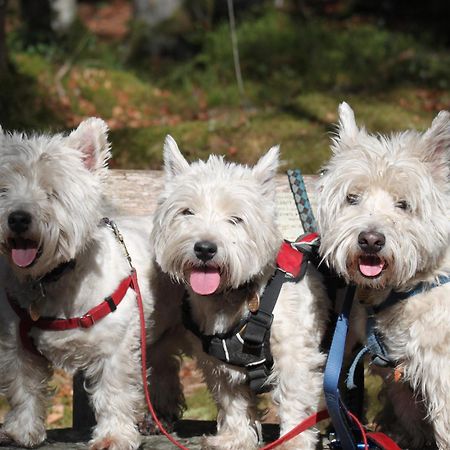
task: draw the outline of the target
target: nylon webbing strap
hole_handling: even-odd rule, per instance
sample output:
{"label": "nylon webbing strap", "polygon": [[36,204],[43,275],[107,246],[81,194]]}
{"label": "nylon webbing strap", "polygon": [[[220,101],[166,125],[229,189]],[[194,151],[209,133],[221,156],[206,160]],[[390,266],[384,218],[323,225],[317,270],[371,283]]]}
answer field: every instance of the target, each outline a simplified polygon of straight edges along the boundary
{"label": "nylon webbing strap", "polygon": [[370,443],[374,443],[380,448],[383,450],[401,450],[401,448],[391,439],[386,435],[384,433],[378,432],[374,432],[366,434]]}
{"label": "nylon webbing strap", "polygon": [[243,338],[246,344],[251,347],[258,347],[263,344],[267,331],[269,330],[272,323],[273,317],[272,313],[276,303],[286,275],[282,270],[277,269],[274,275],[266,287],[260,301],[260,306],[257,312],[251,315],[243,336]]}
{"label": "nylon webbing strap", "polygon": [[263,363],[254,366],[246,367],[248,375],[248,380],[250,389],[255,393],[258,394],[270,391],[271,387],[269,384],[265,384],[270,373],[270,369]]}
{"label": "nylon webbing strap", "polygon": [[289,169],[287,173],[290,186],[301,222],[305,233],[317,232],[317,225],[313,213],[304,182],[301,171],[298,169],[293,170]]}
{"label": "nylon webbing strap", "polygon": [[346,339],[349,323],[349,317],[356,287],[354,286],[348,286],[346,292],[344,304],[341,312],[337,320],[336,326],[326,365],[324,376],[324,385],[325,397],[329,413],[338,438],[344,450],[357,450],[357,444],[353,437],[345,408],[341,400],[339,390],[339,380],[343,362],[344,352]]}
{"label": "nylon webbing strap", "polygon": [[377,314],[394,305],[400,301],[406,300],[410,297],[414,296],[430,289],[436,288],[450,282],[450,275],[442,275],[438,277],[438,278],[436,283],[427,284],[423,283],[419,283],[415,288],[410,291],[402,292],[392,291],[386,299],[380,304],[373,307],[373,314]]}
{"label": "nylon webbing strap", "polygon": [[[358,450],[363,444],[356,443],[353,433],[349,414],[345,405],[341,399],[339,389],[339,380],[343,361],[345,345],[349,324],[349,318],[356,287],[348,285],[343,306],[337,321],[332,343],[330,349],[324,375],[324,385],[325,397],[328,411],[338,439],[340,446],[343,450]],[[382,433],[367,433],[367,439],[369,444],[369,448],[374,448],[384,450],[401,450],[394,441]]]}
{"label": "nylon webbing strap", "polygon": [[395,362],[390,357],[375,327],[374,313],[371,307],[367,307],[368,315],[366,326],[366,344],[358,353],[355,357],[349,369],[347,380],[347,388],[350,390],[355,389],[357,386],[354,381],[354,376],[357,366],[367,352],[369,352],[372,359],[372,363],[380,367],[395,367]]}
{"label": "nylon webbing strap", "polygon": [[[264,342],[269,343],[268,335],[273,319],[273,311],[286,276],[285,272],[278,268],[272,278],[267,285],[261,298],[259,310],[255,313],[252,313],[242,336],[245,344],[246,351],[250,351],[258,355],[264,355]],[[260,393],[266,391],[265,382],[269,372],[266,364],[260,364],[253,367],[247,367],[250,387],[254,392]]]}

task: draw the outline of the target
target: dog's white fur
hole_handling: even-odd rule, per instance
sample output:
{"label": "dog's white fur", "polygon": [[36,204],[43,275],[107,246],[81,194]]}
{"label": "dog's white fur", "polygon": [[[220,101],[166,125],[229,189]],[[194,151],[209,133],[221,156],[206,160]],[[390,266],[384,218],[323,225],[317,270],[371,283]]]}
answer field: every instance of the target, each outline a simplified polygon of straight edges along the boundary
{"label": "dog's white fur", "polygon": [[[143,406],[140,375],[139,324],[135,292],[130,288],[116,310],[89,328],[64,331],[44,331],[33,329],[31,334],[38,349],[45,358],[35,355],[24,349],[18,334],[18,318],[6,300],[4,289],[25,309],[33,303],[33,310],[42,316],[60,318],[79,317],[115,291],[121,280],[131,273],[123,248],[110,229],[99,223],[106,209],[102,189],[110,155],[106,124],[100,119],[91,118],[83,122],[69,135],[26,135],[0,132],[0,230],[1,256],[0,260],[2,293],[0,299],[0,387],[11,406],[0,432],[2,442],[11,441],[21,446],[34,447],[46,438],[45,426],[48,386],[53,366],[72,372],[85,370],[87,386],[97,421],[90,444],[91,448],[116,450],[135,449],[141,444],[137,424],[143,413]],[[152,304],[148,281],[150,261],[149,219],[117,221],[137,270],[147,315],[151,312]],[[31,225],[21,236],[39,244],[39,255],[29,267],[18,267],[11,256],[11,238],[18,236],[7,226],[10,213],[19,210],[31,214]],[[76,260],[75,268],[62,275],[58,281],[44,283],[45,297],[41,297],[38,280],[60,264],[72,259]]]}
{"label": "dog's white fur", "polygon": [[[318,204],[318,221],[321,238],[321,253],[328,263],[348,281],[358,285],[360,300],[368,304],[380,304],[391,290],[408,291],[421,282],[434,283],[439,275],[448,275],[450,271],[449,230],[449,190],[450,114],[445,111],[440,112],[426,132],[408,131],[387,136],[370,134],[362,127],[357,126],[353,111],[345,102],[339,106],[339,127],[332,146],[333,154],[319,183]],[[450,284],[445,284],[411,297],[379,313],[376,318],[376,324],[391,356],[404,370],[403,384],[394,382],[390,371],[384,375],[388,383],[388,392],[399,420],[407,432],[410,448],[422,449],[426,440],[430,439],[428,422],[432,425],[439,450],[448,450],[450,446],[450,309]],[[376,277],[366,277],[359,269],[359,258],[365,253],[358,244],[359,233],[367,231],[380,233],[385,236],[385,244],[377,254],[384,265],[382,272]],[[364,334],[365,317],[364,308],[355,308],[353,330]],[[425,422],[421,412],[425,408]]]}
{"label": "dog's white fur", "polygon": [[[273,148],[252,168],[224,161],[221,157],[211,155],[208,160],[189,164],[181,154],[174,140],[168,135],[164,148],[166,183],[155,215],[152,236],[157,266],[187,290],[193,318],[204,334],[223,333],[233,328],[248,310],[246,289],[238,289],[251,281],[258,293],[262,292],[275,267],[275,258],[282,241],[275,223],[275,176],[278,165],[279,151],[277,147]],[[273,398],[278,405],[282,434],[288,431],[305,418],[318,409],[321,391],[322,370],[324,356],[319,349],[327,318],[327,303],[320,275],[311,268],[301,282],[284,284],[275,308],[271,339],[271,346],[275,362],[270,381],[274,385]],[[194,352],[218,407],[218,435],[207,437],[202,445],[207,449],[243,450],[256,448],[258,441],[255,425],[258,415],[255,398],[246,382],[246,371],[221,362],[203,352],[198,338],[188,333]],[[194,251],[194,244],[206,240],[217,244],[217,252],[207,264],[220,268],[220,283],[214,294],[200,295],[194,292],[189,281],[190,272],[203,264]],[[316,432],[308,430],[282,448],[313,449],[317,440]]]}

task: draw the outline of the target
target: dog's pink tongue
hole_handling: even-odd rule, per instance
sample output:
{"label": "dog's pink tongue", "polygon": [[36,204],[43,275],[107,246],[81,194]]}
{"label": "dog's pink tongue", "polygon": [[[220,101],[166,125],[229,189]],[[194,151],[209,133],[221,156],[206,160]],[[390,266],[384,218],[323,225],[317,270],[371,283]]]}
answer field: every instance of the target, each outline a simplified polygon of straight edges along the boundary
{"label": "dog's pink tongue", "polygon": [[216,291],[219,286],[220,282],[220,274],[218,268],[200,268],[198,269],[193,269],[190,275],[190,285],[194,292],[200,295],[208,295],[212,294]]}
{"label": "dog's pink tongue", "polygon": [[361,273],[365,276],[370,277],[376,277],[382,272],[384,265],[383,261],[379,257],[375,256],[364,256],[359,258],[359,269]]}
{"label": "dog's pink tongue", "polygon": [[14,263],[19,267],[23,268],[27,267],[33,263],[36,258],[38,252],[38,248],[35,242],[27,240],[16,240],[16,246],[11,249],[11,257]]}

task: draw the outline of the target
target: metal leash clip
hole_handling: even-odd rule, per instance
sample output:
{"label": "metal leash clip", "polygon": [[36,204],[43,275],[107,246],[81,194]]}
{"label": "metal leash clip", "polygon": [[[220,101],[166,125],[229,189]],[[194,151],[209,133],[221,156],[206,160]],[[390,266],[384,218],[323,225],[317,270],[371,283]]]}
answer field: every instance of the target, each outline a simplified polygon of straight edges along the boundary
{"label": "metal leash clip", "polygon": [[131,257],[124,241],[123,237],[114,221],[106,217],[102,218],[102,222],[112,230],[117,239],[120,243],[124,249],[125,255],[132,270],[133,271],[135,270],[134,266],[133,266]]}

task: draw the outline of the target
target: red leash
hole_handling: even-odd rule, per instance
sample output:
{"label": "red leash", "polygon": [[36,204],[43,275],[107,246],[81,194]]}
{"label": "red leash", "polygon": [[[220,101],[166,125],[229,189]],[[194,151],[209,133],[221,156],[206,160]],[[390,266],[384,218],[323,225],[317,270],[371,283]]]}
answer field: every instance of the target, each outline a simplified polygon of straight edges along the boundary
{"label": "red leash", "polygon": [[[146,336],[145,317],[142,299],[138,284],[136,271],[133,271],[131,285],[136,293],[140,319],[141,363],[141,373],[145,397],[148,409],[154,421],[162,433],[177,447],[183,450],[189,450],[170,435],[158,418],[151,402],[150,394],[147,381],[147,371]],[[287,433],[271,443],[261,448],[260,450],[270,450],[293,438],[302,432],[329,417],[327,410],[323,410],[312,415],[303,421]]]}
{"label": "red leash", "polygon": [[146,334],[145,317],[142,298],[138,284],[136,271],[134,270],[132,282],[136,294],[140,319],[140,332],[141,354],[141,372],[144,391],[147,406],[152,417],[162,434],[164,434],[174,445],[183,450],[190,450],[177,441],[167,432],[155,413],[153,406],[151,402],[147,379],[147,371],[146,342]]}
{"label": "red leash", "polygon": [[259,450],[270,450],[282,444],[283,443],[292,439],[299,434],[317,424],[323,420],[329,418],[328,410],[321,410],[305,419],[291,430],[276,440],[269,444],[268,444]]}

